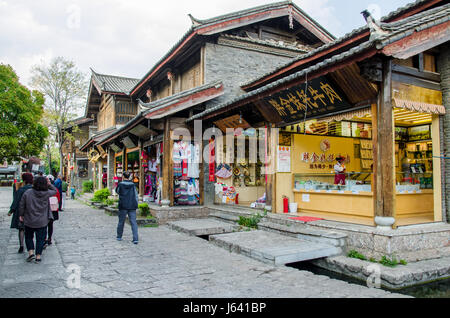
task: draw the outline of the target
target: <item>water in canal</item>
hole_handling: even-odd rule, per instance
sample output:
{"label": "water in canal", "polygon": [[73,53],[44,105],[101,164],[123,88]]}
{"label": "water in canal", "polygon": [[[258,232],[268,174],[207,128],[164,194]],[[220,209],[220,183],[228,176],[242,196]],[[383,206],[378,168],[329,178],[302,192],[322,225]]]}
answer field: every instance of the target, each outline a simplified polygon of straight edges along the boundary
{"label": "water in canal", "polygon": [[[418,286],[410,287],[399,290],[392,290],[385,288],[381,289],[391,292],[403,294],[411,296],[418,298],[450,298],[450,279],[442,280]],[[338,273],[323,269],[312,264],[307,262],[300,262],[285,265],[290,267],[311,272],[318,275],[323,275],[331,278],[340,280],[345,281],[349,283],[367,286],[365,281],[350,277],[343,274]]]}

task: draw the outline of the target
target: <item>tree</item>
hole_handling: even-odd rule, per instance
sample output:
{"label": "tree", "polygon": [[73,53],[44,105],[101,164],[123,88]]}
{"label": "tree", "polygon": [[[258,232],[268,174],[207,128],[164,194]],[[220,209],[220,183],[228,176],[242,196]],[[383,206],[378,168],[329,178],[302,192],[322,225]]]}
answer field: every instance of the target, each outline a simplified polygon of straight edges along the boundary
{"label": "tree", "polygon": [[72,136],[65,130],[71,119],[77,117],[76,113],[82,106],[87,89],[87,84],[84,74],[76,68],[74,62],[61,57],[56,57],[51,61],[49,65],[37,65],[32,68],[31,86],[43,93],[46,98],[44,106],[50,122],[49,130],[55,134],[55,138],[59,149],[60,161],[60,166],[59,171],[63,171],[63,145],[66,140]]}
{"label": "tree", "polygon": [[7,162],[19,161],[23,157],[38,156],[43,148],[45,140],[48,134],[48,129],[39,123],[43,113],[44,96],[38,91],[31,91],[19,82],[19,78],[10,65],[0,64],[0,107],[1,111],[0,124],[0,162],[9,161]]}

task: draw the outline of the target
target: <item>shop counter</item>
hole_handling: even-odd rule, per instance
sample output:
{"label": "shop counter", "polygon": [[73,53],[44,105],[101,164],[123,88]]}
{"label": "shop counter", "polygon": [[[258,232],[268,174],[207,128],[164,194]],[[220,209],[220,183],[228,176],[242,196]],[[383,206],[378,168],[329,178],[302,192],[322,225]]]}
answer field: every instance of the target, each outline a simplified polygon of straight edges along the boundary
{"label": "shop counter", "polygon": [[[294,196],[294,200],[298,205],[298,212],[325,215],[334,216],[365,221],[371,223],[374,218],[373,192],[326,190],[293,190]],[[396,218],[417,217],[432,217],[434,212],[433,207],[433,190],[427,189],[417,191],[396,193]]]}

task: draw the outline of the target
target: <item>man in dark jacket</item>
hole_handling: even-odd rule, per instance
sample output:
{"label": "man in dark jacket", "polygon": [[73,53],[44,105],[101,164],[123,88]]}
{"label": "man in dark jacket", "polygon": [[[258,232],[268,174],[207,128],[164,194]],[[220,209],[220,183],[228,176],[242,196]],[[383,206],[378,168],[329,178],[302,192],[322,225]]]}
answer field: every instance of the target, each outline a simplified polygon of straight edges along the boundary
{"label": "man in dark jacket", "polygon": [[117,229],[117,240],[121,242],[126,216],[128,215],[129,220],[132,228],[133,238],[133,243],[138,245],[138,228],[136,220],[136,210],[138,207],[138,193],[135,184],[131,180],[131,173],[127,171],[123,173],[124,181],[119,183],[119,184],[115,190],[119,197],[119,216],[119,221]]}

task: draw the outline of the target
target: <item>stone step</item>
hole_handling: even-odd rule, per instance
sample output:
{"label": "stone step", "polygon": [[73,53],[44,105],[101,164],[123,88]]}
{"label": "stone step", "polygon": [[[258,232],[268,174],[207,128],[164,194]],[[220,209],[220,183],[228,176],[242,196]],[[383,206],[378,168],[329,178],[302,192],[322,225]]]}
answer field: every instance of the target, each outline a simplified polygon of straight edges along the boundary
{"label": "stone step", "polygon": [[209,240],[214,244],[230,251],[245,255],[251,258],[267,263],[275,265],[281,265],[303,261],[338,255],[342,254],[342,249],[338,246],[308,241],[260,230],[244,232],[237,232],[210,236]]}
{"label": "stone step", "polygon": [[234,215],[220,212],[210,212],[209,215],[210,218],[215,218],[215,219],[230,223],[236,223],[238,220],[239,222],[239,216]]}
{"label": "stone step", "polygon": [[230,233],[239,229],[239,226],[216,220],[217,219],[208,218],[206,219],[187,219],[175,221],[168,222],[167,224],[171,229],[191,235],[196,236],[201,236],[217,234]]}
{"label": "stone step", "polygon": [[347,238],[346,234],[339,233],[332,231],[311,228],[304,225],[300,223],[291,223],[287,225],[282,224],[269,221],[267,219],[263,219],[258,225],[258,229],[292,237],[312,242],[322,243],[329,244],[334,246],[343,247],[346,245]]}

